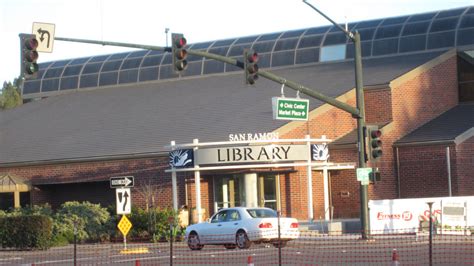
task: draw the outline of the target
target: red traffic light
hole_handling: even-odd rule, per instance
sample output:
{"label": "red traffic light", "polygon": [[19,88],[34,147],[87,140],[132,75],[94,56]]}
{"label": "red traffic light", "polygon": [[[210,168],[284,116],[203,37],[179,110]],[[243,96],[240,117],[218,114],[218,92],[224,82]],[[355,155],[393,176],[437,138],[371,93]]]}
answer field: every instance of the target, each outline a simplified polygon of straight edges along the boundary
{"label": "red traffic light", "polygon": [[258,74],[259,68],[257,64],[259,58],[258,53],[251,49],[245,49],[243,59],[244,57],[244,62],[245,80],[246,84],[248,84],[253,85],[258,78]]}
{"label": "red traffic light", "polygon": [[187,43],[187,40],[183,37],[179,37],[175,39],[175,44],[176,48],[180,48],[184,47]]}
{"label": "red traffic light", "polygon": [[39,69],[37,62],[39,55],[37,51],[39,44],[38,40],[37,40],[35,35],[31,34],[20,34],[21,58],[20,60],[21,64],[21,70],[20,75],[26,79],[35,78],[37,73]]}
{"label": "red traffic light", "polygon": [[29,50],[33,50],[37,49],[37,48],[39,44],[37,40],[35,39],[37,38],[27,38],[24,43],[25,47]]}
{"label": "red traffic light", "polygon": [[182,34],[174,34],[173,32],[172,37],[172,52],[173,64],[173,68],[175,72],[181,71],[185,69],[187,65],[187,61],[186,58],[188,53],[185,47],[187,43],[187,41]]}
{"label": "red traffic light", "polygon": [[372,138],[379,138],[383,135],[382,134],[381,130],[371,130],[370,133]]}
{"label": "red traffic light", "polygon": [[259,54],[253,51],[249,51],[251,52],[248,52],[247,57],[247,61],[250,63],[254,63],[258,62],[259,56],[257,55]]}

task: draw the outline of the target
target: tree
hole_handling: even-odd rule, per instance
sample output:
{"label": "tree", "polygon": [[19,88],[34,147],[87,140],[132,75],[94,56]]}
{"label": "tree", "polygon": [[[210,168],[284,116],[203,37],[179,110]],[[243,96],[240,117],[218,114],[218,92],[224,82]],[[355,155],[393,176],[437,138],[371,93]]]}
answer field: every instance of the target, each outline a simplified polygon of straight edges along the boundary
{"label": "tree", "polygon": [[13,108],[22,104],[21,94],[20,93],[18,83],[19,85],[19,80],[15,79],[13,83],[4,81],[2,89],[0,96],[0,109],[9,109]]}

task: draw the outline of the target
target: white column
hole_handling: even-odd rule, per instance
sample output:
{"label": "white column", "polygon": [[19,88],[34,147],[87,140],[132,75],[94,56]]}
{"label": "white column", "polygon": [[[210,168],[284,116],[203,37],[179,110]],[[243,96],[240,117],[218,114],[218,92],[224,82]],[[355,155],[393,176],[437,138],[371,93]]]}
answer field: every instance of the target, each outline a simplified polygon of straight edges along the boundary
{"label": "white column", "polygon": [[223,200],[223,206],[224,208],[228,208],[229,207],[228,190],[228,186],[227,184],[223,184],[222,186]]}
{"label": "white column", "polygon": [[[198,217],[198,223],[202,222],[202,218],[201,213],[202,213],[201,206],[201,197],[200,178],[200,172],[199,170],[195,170],[194,173],[195,183],[196,203],[196,210]],[[197,148],[198,150],[197,145],[199,142],[199,140],[198,139],[194,139],[193,142],[193,144],[197,146],[193,148],[196,152]],[[199,165],[195,165],[195,168],[199,169]]]}
{"label": "white column", "polygon": [[313,204],[312,183],[312,172],[311,161],[312,163],[311,156],[311,148],[310,135],[306,135],[305,137],[307,140],[307,145],[309,153],[307,163],[308,163],[307,168],[307,184],[308,204],[308,221],[312,221],[314,217],[313,210]]}
{"label": "white column", "polygon": [[450,156],[450,150],[448,145],[446,148],[446,156],[447,164],[448,182],[448,187],[449,197],[453,196],[452,195],[452,189],[451,184],[452,186],[451,173]]}
{"label": "white column", "polygon": [[248,207],[257,207],[258,205],[257,183],[257,175],[256,173],[252,173],[250,174],[246,174],[244,175],[245,189],[245,206]]}
{"label": "white column", "polygon": [[[172,194],[173,208],[174,210],[178,210],[178,206],[177,189],[177,176],[173,166],[172,177]],[[175,141],[171,141],[171,150],[174,150],[175,148]]]}
{"label": "white column", "polygon": [[327,166],[324,166],[323,171],[323,177],[324,195],[324,206],[325,216],[325,220],[329,220],[331,219],[330,215],[329,196],[329,179]]}

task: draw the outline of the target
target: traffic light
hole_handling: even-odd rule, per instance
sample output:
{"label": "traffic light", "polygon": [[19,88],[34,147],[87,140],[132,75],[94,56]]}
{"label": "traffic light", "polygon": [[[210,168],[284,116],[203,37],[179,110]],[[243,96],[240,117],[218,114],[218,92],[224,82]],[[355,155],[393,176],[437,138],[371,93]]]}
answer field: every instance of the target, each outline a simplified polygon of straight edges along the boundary
{"label": "traffic light", "polygon": [[26,79],[32,78],[36,78],[37,73],[39,69],[37,62],[38,57],[38,53],[36,50],[39,44],[34,34],[20,34],[21,58],[21,62],[20,66],[21,66],[20,76]]}
{"label": "traffic light", "polygon": [[187,51],[185,47],[187,43],[186,39],[183,36],[183,34],[174,34],[173,32],[172,37],[172,45],[173,63],[173,67],[175,71],[183,71],[187,66],[187,61],[186,59],[187,55]]}
{"label": "traffic light", "polygon": [[380,181],[381,181],[381,176],[380,172],[378,168],[373,168],[372,172],[369,173],[369,181],[370,183],[374,183]]}
{"label": "traffic light", "polygon": [[382,150],[382,142],[380,138],[382,135],[382,133],[378,126],[367,126],[367,135],[368,139],[367,143],[368,149],[368,153],[369,161],[374,162],[379,161],[383,153]]}
{"label": "traffic light", "polygon": [[257,64],[259,57],[257,53],[254,50],[250,49],[245,49],[244,52],[244,64],[245,78],[246,84],[248,84],[253,85],[258,78],[258,69],[259,69]]}

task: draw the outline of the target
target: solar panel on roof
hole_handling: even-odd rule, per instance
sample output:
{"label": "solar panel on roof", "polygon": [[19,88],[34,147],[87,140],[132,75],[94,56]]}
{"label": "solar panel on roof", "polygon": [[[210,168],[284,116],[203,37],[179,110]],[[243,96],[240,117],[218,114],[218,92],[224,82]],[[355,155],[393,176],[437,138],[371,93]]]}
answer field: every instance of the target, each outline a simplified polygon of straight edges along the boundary
{"label": "solar panel on roof", "polygon": [[101,73],[99,79],[99,86],[115,85],[117,84],[118,76],[118,72],[116,71],[114,72],[109,72]]}
{"label": "solar panel on roof", "polygon": [[122,63],[122,61],[121,60],[117,60],[115,61],[106,61],[103,66],[101,70],[101,72],[114,71],[118,70],[120,67]]}
{"label": "solar panel on roof", "polygon": [[96,56],[91,59],[90,59],[89,63],[94,62],[101,62],[106,60],[110,55],[102,55],[100,56]]}
{"label": "solar panel on roof", "polygon": [[255,43],[252,48],[253,49],[258,53],[263,53],[270,52],[272,51],[275,44],[275,43],[271,41],[269,42],[263,42]]}
{"label": "solar panel on roof", "polygon": [[98,85],[98,74],[90,74],[88,75],[81,75],[80,80],[80,88],[97,87]]}
{"label": "solar panel on roof", "polygon": [[462,14],[465,10],[465,8],[460,8],[462,9],[456,9],[440,11],[436,18],[443,18],[447,17],[458,16]]}
{"label": "solar panel on roof", "polygon": [[80,74],[80,72],[82,69],[83,65],[69,65],[71,66],[67,66],[64,71],[63,76],[72,76]]}
{"label": "solar panel on roof", "polygon": [[45,92],[58,91],[59,89],[59,79],[57,78],[53,79],[47,79],[43,80],[41,90],[41,92]]}
{"label": "solar panel on roof", "polygon": [[271,34],[267,34],[260,36],[260,37],[257,41],[259,42],[264,41],[275,40],[283,33],[273,33]]}
{"label": "solar panel on roof", "polygon": [[190,49],[198,50],[201,49],[205,49],[209,48],[209,46],[214,42],[205,42],[201,43],[197,43],[190,45]]}
{"label": "solar panel on roof", "polygon": [[274,51],[278,51],[295,49],[296,45],[297,45],[298,39],[294,38],[292,39],[284,39],[278,40],[275,46]]}
{"label": "solar panel on roof", "polygon": [[466,29],[460,30],[458,31],[457,40],[457,45],[461,46],[464,45],[473,44],[474,42],[474,28],[470,28],[472,29]]}
{"label": "solar panel on roof", "polygon": [[472,15],[466,15],[461,19],[460,23],[459,28],[465,28],[474,27],[474,14]]}
{"label": "solar panel on roof", "polygon": [[312,28],[308,29],[305,33],[305,37],[307,35],[319,34],[323,34],[327,32],[329,30],[330,26],[324,26],[322,27]]}
{"label": "solar panel on roof", "polygon": [[426,47],[426,40],[427,36],[425,35],[415,35],[413,36],[408,36],[400,39],[400,52],[407,52],[420,51],[425,49]]}
{"label": "solar panel on roof", "polygon": [[122,71],[124,69],[128,69],[137,68],[139,67],[141,63],[143,58],[141,57],[137,58],[134,58],[126,59],[123,63],[121,67]]}
{"label": "solar panel on roof", "polygon": [[381,24],[381,26],[392,25],[397,24],[401,24],[405,22],[409,17],[410,16],[402,16],[404,17],[399,17],[389,18],[385,19]]}
{"label": "solar panel on roof", "polygon": [[217,61],[213,60],[206,60],[204,63],[204,68],[203,72],[204,74],[219,73],[224,72],[224,63],[222,62]]}
{"label": "solar panel on roof", "polygon": [[27,94],[38,93],[40,92],[41,80],[31,80],[33,81],[25,82],[23,89],[23,94]]}
{"label": "solar panel on roof", "polygon": [[324,35],[312,35],[308,36],[302,37],[298,45],[298,48],[300,48],[315,47],[320,46],[323,36]]}
{"label": "solar panel on roof", "polygon": [[148,68],[143,68],[140,70],[139,77],[139,81],[146,81],[157,80],[158,78],[159,68],[157,67],[146,67]]}
{"label": "solar panel on roof", "polygon": [[452,30],[456,28],[459,18],[457,17],[453,18],[451,18],[435,20],[433,22],[430,29],[430,32],[437,32],[441,31]]}
{"label": "solar panel on roof", "polygon": [[301,49],[297,51],[296,56],[296,63],[298,64],[302,64],[313,63],[318,62],[319,58],[319,48],[311,48],[309,49]]}
{"label": "solar panel on roof", "polygon": [[45,74],[43,78],[50,78],[59,77],[62,73],[64,68],[62,67],[57,67],[55,68],[49,68]]}
{"label": "solar panel on roof", "polygon": [[158,66],[161,62],[162,59],[162,55],[157,55],[159,56],[148,56],[144,58],[141,66],[144,67],[154,66]]}
{"label": "solar panel on roof", "polygon": [[249,43],[253,43],[259,36],[250,36],[248,37],[242,37],[237,40],[234,44],[234,45],[239,44]]}
{"label": "solar panel on roof", "polygon": [[100,63],[88,63],[84,68],[82,73],[84,74],[97,73],[99,72],[102,66],[102,62]]}
{"label": "solar panel on roof", "polygon": [[284,52],[273,53],[272,60],[272,66],[275,67],[281,66],[294,64],[294,55],[295,55],[294,51],[282,51]]}
{"label": "solar panel on roof", "polygon": [[72,77],[67,77],[61,78],[60,84],[60,90],[76,89],[78,86],[78,82],[79,78],[76,76]]}
{"label": "solar panel on roof", "polygon": [[438,13],[434,12],[431,12],[433,13],[427,13],[414,15],[409,18],[408,21],[408,22],[412,22],[423,21],[430,20]]}
{"label": "solar panel on roof", "polygon": [[300,35],[303,34],[305,30],[295,30],[293,31],[288,31],[282,34],[280,38],[282,39],[285,38],[289,38],[302,36]]}
{"label": "solar panel on roof", "polygon": [[454,31],[451,31],[447,32],[433,33],[428,35],[428,49],[434,49],[448,47],[452,47],[454,44],[455,33]]}
{"label": "solar panel on roof", "polygon": [[430,24],[430,21],[425,21],[423,22],[419,22],[407,24],[404,27],[402,34],[403,36],[419,34],[423,34],[426,33]]}
{"label": "solar panel on roof", "polygon": [[83,64],[87,62],[91,57],[88,57],[84,58],[78,58],[71,61],[70,64],[71,65]]}
{"label": "solar panel on roof", "polygon": [[385,38],[398,37],[400,33],[402,26],[403,25],[392,25],[394,26],[390,26],[378,27],[378,28],[376,32],[375,39],[381,39]]}
{"label": "solar panel on roof", "polygon": [[138,78],[138,69],[131,69],[133,70],[128,70],[120,71],[119,74],[119,84],[128,83],[132,83],[137,82]]}

